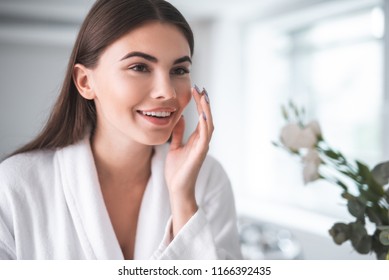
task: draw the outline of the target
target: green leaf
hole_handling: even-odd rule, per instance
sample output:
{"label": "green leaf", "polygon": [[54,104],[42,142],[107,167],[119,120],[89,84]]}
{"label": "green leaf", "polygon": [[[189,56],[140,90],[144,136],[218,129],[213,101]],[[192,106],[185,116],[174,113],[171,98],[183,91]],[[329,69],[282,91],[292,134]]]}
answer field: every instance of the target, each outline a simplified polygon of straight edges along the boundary
{"label": "green leaf", "polygon": [[289,121],[289,117],[288,112],[284,105],[281,106],[282,114],[283,116],[286,121]]}
{"label": "green leaf", "polygon": [[367,182],[369,189],[372,192],[381,198],[385,193],[383,186],[378,183],[377,182],[373,177],[372,175],[368,178]]}
{"label": "green leaf", "polygon": [[372,238],[369,236],[367,235],[363,237],[357,244],[353,244],[354,247],[358,253],[363,254],[367,254],[371,251],[372,245]]}
{"label": "green leaf", "polygon": [[363,223],[362,224],[360,221],[356,221],[358,222],[350,223],[351,235],[350,239],[352,244],[352,245],[356,251],[362,254],[366,254],[369,253],[372,247],[372,238],[368,235]]}
{"label": "green leaf", "polygon": [[347,192],[348,191],[348,187],[342,182],[338,179],[336,179],[335,183],[340,186],[343,190]]}
{"label": "green leaf", "polygon": [[381,199],[381,196],[378,195],[374,193],[368,189],[369,190],[366,190],[361,187],[360,189],[359,187],[360,193],[360,197],[367,201],[370,201],[376,203]]}
{"label": "green leaf", "polygon": [[373,205],[372,207],[368,207],[366,214],[369,218],[371,222],[375,223],[378,229],[382,230],[389,229],[389,226],[384,226],[389,224],[389,220],[388,211],[389,210],[384,207],[379,205]]}
{"label": "green leaf", "polygon": [[295,115],[298,120],[300,115],[298,107],[293,103],[291,103],[291,107],[294,112]]}
{"label": "green leaf", "polygon": [[371,222],[376,224],[377,225],[382,225],[382,221],[379,214],[377,214],[376,210],[375,212],[373,208],[369,207],[367,207],[366,210],[366,214]]}
{"label": "green leaf", "polygon": [[325,149],[324,154],[327,156],[332,159],[337,160],[339,159],[339,155],[334,151],[330,149],[331,150],[326,150]]}
{"label": "green leaf", "polygon": [[364,178],[369,178],[370,176],[370,171],[368,167],[364,164],[359,161],[356,161],[358,169],[358,171],[359,175],[363,177]]}
{"label": "green leaf", "polygon": [[348,224],[342,223],[335,223],[329,231],[329,233],[332,237],[335,243],[339,245],[340,245],[346,241],[349,240],[350,236],[350,228]]}
{"label": "green leaf", "polygon": [[381,185],[385,185],[389,183],[389,161],[388,161],[377,164],[371,171],[373,177],[377,183]]}
{"label": "green leaf", "polygon": [[277,142],[273,141],[271,141],[272,145],[279,148],[282,148],[281,144]]}
{"label": "green leaf", "polygon": [[389,246],[389,230],[385,230],[381,232],[379,236],[379,239],[382,244],[386,246]]}
{"label": "green leaf", "polygon": [[374,251],[378,260],[385,260],[386,257],[389,251],[389,246],[386,246],[381,243],[379,239],[380,230],[376,230],[373,235],[372,238],[372,251]]}
{"label": "green leaf", "polygon": [[362,220],[364,217],[365,210],[367,206],[357,199],[349,199],[347,203],[347,206],[349,213],[358,219]]}
{"label": "green leaf", "polygon": [[385,230],[389,230],[389,226],[387,225],[380,225],[382,226],[377,226],[377,230],[378,229],[382,231]]}
{"label": "green leaf", "polygon": [[359,161],[356,161],[358,168],[358,174],[365,180],[363,180],[368,186],[370,191],[375,194],[379,196],[381,196],[378,198],[373,198],[372,197],[373,201],[378,201],[382,195],[384,195],[384,190],[382,186],[374,179],[368,167],[364,164]]}

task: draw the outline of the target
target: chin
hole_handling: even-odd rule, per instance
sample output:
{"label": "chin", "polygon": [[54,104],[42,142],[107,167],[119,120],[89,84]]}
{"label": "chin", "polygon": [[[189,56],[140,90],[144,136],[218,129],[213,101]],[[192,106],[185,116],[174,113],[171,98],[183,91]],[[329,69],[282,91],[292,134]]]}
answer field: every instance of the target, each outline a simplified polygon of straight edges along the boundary
{"label": "chin", "polygon": [[161,145],[171,141],[171,137],[169,134],[168,136],[160,137],[149,137],[143,141],[142,142],[147,145],[152,146]]}

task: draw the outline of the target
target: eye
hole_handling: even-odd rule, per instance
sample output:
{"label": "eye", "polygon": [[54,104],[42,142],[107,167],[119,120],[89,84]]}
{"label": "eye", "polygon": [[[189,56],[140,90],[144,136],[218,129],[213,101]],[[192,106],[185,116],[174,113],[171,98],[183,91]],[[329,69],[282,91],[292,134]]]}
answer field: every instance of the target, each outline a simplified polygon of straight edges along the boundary
{"label": "eye", "polygon": [[143,64],[139,64],[129,67],[129,69],[137,72],[149,72],[149,70],[147,66]]}
{"label": "eye", "polygon": [[184,75],[190,73],[190,72],[187,68],[183,67],[179,67],[174,69],[171,71],[171,74],[176,75]]}

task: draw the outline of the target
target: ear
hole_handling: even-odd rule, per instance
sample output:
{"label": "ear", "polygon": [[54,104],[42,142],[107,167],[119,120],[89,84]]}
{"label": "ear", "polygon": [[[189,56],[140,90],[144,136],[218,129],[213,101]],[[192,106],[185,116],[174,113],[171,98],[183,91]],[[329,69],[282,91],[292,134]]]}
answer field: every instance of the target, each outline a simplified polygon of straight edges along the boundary
{"label": "ear", "polygon": [[75,64],[74,68],[73,69],[73,80],[76,87],[81,96],[83,96],[85,99],[92,100],[95,98],[95,94],[92,85],[92,80],[90,70],[85,67],[84,65],[80,64]]}

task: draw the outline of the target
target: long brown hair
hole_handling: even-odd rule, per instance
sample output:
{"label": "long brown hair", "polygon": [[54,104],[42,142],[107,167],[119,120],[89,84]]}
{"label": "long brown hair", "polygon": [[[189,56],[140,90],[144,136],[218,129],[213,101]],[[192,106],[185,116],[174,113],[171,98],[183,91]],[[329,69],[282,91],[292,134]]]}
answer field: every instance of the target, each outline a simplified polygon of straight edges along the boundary
{"label": "long brown hair", "polygon": [[79,63],[88,68],[95,67],[102,52],[113,42],[133,29],[146,22],[155,20],[172,24],[180,28],[189,43],[191,54],[193,54],[194,40],[192,31],[188,23],[179,11],[169,3],[163,0],[98,0],[92,7],[82,24],[70,57],[66,73],[59,96],[54,106],[49,119],[39,135],[33,140],[13,153],[12,155],[40,149],[53,149],[68,146],[82,139],[88,129],[94,129],[96,122],[96,111],[94,101],[85,99],[79,94],[73,80],[73,69],[75,64]]}

